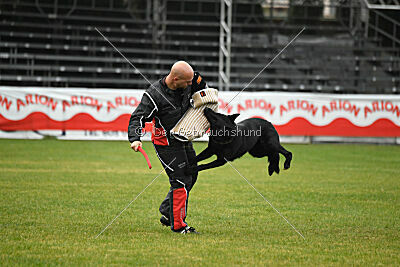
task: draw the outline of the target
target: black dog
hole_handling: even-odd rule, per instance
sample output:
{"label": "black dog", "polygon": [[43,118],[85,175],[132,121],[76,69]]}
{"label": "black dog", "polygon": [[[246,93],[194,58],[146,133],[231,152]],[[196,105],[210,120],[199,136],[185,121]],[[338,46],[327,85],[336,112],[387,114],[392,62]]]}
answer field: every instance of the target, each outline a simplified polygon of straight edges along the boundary
{"label": "black dog", "polygon": [[292,153],[283,148],[280,143],[278,133],[272,124],[266,120],[255,118],[247,119],[237,124],[233,122],[240,114],[226,115],[217,113],[207,107],[203,112],[211,125],[210,128],[211,132],[208,147],[196,157],[196,161],[199,162],[216,154],[217,159],[210,163],[192,167],[192,171],[200,171],[221,166],[228,161],[232,161],[242,156],[248,152],[254,157],[260,158],[267,156],[270,163],[268,169],[270,177],[275,172],[279,175],[279,160],[280,158],[279,153],[283,154],[286,159],[284,163],[284,169],[289,169],[292,158]]}

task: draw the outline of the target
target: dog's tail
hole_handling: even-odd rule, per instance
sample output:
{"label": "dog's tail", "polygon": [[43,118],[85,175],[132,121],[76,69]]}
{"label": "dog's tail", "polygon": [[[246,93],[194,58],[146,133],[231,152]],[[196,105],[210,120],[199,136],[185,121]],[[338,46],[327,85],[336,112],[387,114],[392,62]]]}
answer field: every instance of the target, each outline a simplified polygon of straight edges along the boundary
{"label": "dog's tail", "polygon": [[279,152],[279,153],[283,154],[285,158],[284,167],[285,170],[289,169],[290,167],[291,162],[292,158],[292,153],[288,151],[280,145]]}
{"label": "dog's tail", "polygon": [[280,145],[279,144],[279,148],[276,153],[272,153],[268,155],[268,159],[269,163],[268,170],[270,177],[274,172],[278,174],[279,174],[280,170],[279,165],[280,156],[279,155],[280,152],[285,157],[284,168],[285,170],[290,168],[290,166],[292,158],[292,153],[288,151]]}
{"label": "dog's tail", "polygon": [[279,158],[280,160],[279,154],[277,151],[276,153],[272,153],[268,155],[269,166],[268,167],[268,172],[270,176],[274,173],[275,171],[278,175],[280,171],[279,166]]}

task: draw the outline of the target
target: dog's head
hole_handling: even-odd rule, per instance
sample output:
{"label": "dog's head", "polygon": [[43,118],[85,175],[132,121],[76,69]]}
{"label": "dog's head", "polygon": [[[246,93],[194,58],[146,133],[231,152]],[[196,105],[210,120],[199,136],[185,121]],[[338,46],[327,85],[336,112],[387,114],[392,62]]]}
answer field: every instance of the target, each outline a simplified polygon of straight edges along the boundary
{"label": "dog's head", "polygon": [[225,115],[220,113],[215,112],[209,108],[204,108],[204,114],[208,121],[210,122],[211,136],[216,143],[225,144],[231,142],[236,135],[236,131],[237,131],[236,127],[235,120],[240,114]]}

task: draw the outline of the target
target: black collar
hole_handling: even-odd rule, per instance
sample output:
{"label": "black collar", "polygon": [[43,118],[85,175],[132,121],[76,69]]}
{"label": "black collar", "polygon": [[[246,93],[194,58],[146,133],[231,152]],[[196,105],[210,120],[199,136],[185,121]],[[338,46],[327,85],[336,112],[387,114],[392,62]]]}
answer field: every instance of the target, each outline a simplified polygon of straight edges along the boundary
{"label": "black collar", "polygon": [[168,88],[168,87],[165,81],[167,76],[168,75],[164,76],[165,77],[161,78],[161,84],[166,87]]}
{"label": "black collar", "polygon": [[170,94],[168,95],[172,95],[174,92],[174,90],[170,89],[168,86],[165,81],[167,76],[169,75],[165,75],[164,77],[160,79],[160,82],[161,86],[165,93]]}

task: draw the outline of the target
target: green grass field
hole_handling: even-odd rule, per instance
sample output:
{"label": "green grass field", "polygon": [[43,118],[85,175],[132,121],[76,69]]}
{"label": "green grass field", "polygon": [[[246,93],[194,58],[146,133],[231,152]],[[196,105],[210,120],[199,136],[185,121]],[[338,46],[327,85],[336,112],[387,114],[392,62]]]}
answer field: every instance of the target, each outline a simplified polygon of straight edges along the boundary
{"label": "green grass field", "polygon": [[[229,165],[202,172],[191,194],[187,222],[201,232],[201,235],[181,235],[173,233],[159,223],[158,207],[170,187],[164,172],[99,238],[94,238],[162,170],[150,143],[144,144],[154,168],[149,171],[142,156],[130,150],[129,142],[92,142],[45,140],[38,141],[18,140],[0,140],[0,265],[95,265],[99,264],[138,265],[287,265],[400,265],[400,146],[346,145],[325,144],[317,145],[285,145],[294,155],[291,169],[271,177],[267,175],[266,159],[255,159],[248,155],[231,163],[306,237],[304,241]],[[197,153],[206,147],[206,143],[196,143]]]}

